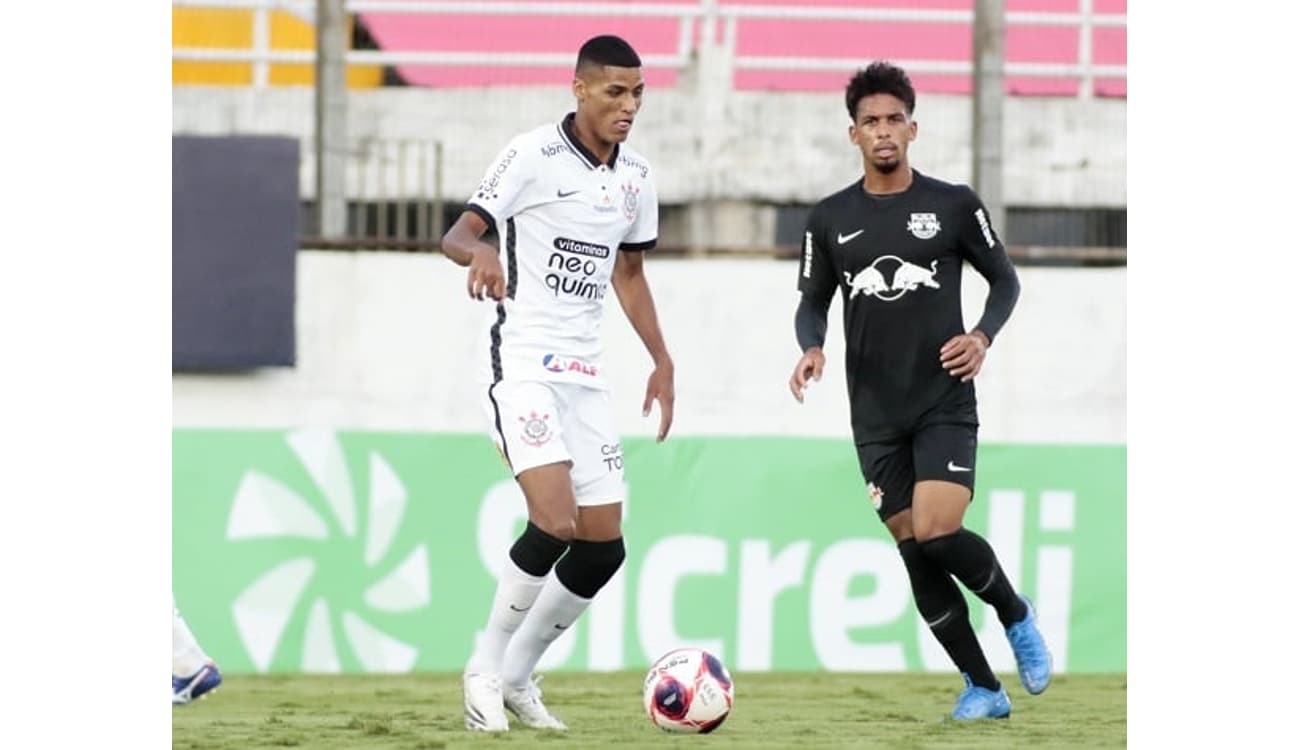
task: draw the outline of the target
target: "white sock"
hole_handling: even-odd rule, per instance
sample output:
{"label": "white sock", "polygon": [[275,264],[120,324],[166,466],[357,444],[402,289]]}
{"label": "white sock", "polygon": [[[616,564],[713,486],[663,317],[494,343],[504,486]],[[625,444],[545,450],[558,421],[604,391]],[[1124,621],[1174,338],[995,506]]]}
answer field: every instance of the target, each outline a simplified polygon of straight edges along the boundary
{"label": "white sock", "polygon": [[506,648],[501,675],[506,687],[520,688],[525,686],[545,651],[564,631],[573,625],[592,601],[574,594],[552,573],[546,580],[532,610]]}
{"label": "white sock", "polygon": [[182,617],[173,597],[173,676],[182,677],[192,676],[211,660],[203,651]]}
{"label": "white sock", "polygon": [[477,636],[475,649],[466,667],[466,673],[486,673],[497,674],[501,672],[503,657],[508,643],[535,603],[546,579],[527,574],[507,555],[497,586],[486,626]]}

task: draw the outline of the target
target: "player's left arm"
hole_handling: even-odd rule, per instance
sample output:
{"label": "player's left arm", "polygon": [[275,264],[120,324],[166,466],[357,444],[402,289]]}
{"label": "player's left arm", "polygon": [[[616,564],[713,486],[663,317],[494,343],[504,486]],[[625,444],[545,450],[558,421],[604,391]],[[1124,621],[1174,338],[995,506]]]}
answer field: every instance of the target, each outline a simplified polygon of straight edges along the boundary
{"label": "player's left arm", "polygon": [[644,254],[656,245],[658,233],[658,204],[656,188],[647,168],[636,194],[635,217],[620,245],[611,280],[623,311],[652,358],[654,368],[648,379],[643,406],[643,416],[649,416],[652,402],[659,401],[660,421],[657,439],[660,443],[666,438],[672,423],[675,396],[674,365],[663,338],[651,292],[644,271]]}
{"label": "player's left arm", "polygon": [[618,253],[612,276],[612,284],[624,312],[652,358],[654,369],[648,379],[643,408],[643,416],[649,416],[652,402],[658,400],[660,409],[660,422],[657,439],[660,443],[666,438],[672,423],[675,396],[674,383],[674,365],[663,338],[651,292],[643,269],[644,251],[623,250]]}
{"label": "player's left arm", "polygon": [[972,380],[980,371],[988,349],[1011,314],[1019,297],[1020,287],[1018,276],[1003,243],[993,227],[988,211],[974,191],[967,189],[960,210],[959,243],[961,253],[989,283],[989,290],[982,317],[970,332],[953,337],[941,347],[940,356],[943,367],[953,376],[965,382]]}

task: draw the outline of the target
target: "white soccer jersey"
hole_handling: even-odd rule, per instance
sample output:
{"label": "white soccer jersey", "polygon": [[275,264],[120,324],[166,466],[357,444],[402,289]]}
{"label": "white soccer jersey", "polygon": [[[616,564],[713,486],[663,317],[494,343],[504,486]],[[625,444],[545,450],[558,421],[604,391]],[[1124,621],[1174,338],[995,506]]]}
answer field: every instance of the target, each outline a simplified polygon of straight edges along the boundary
{"label": "white soccer jersey", "polygon": [[487,316],[480,353],[480,374],[488,383],[509,380],[553,380],[604,388],[599,331],[613,266],[619,249],[637,251],[652,249],[658,236],[658,202],[648,162],[623,144],[617,145],[608,163],[603,164],[573,136],[571,112],[561,123],[542,126],[513,138],[495,160],[466,206],[496,228],[506,284],[506,298]]}

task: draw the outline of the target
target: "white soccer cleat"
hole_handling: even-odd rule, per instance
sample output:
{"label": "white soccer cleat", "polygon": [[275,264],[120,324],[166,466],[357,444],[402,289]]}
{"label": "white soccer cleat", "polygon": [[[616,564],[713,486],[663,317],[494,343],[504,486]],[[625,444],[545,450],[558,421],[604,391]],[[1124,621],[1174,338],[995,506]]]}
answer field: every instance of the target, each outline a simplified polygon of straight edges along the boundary
{"label": "white soccer cleat", "polygon": [[508,720],[504,710],[501,678],[496,674],[466,673],[463,678],[465,717],[465,726],[470,731],[502,732],[508,731]]}
{"label": "white soccer cleat", "polygon": [[526,726],[537,729],[550,729],[566,731],[568,727],[550,712],[541,701],[540,677],[530,681],[523,688],[506,688],[504,692],[504,705]]}

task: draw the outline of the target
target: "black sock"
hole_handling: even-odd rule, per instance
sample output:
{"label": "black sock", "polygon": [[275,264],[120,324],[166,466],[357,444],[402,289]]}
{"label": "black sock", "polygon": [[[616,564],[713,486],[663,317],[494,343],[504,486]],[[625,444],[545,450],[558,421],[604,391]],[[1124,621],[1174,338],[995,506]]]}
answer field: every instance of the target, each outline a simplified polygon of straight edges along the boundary
{"label": "black sock", "polygon": [[625,547],[623,537],[608,541],[596,542],[575,539],[571,544],[568,552],[555,566],[556,578],[573,594],[586,599],[594,598],[597,592],[613,577],[625,559]]}
{"label": "black sock", "polygon": [[926,556],[936,561],[946,570],[957,577],[964,585],[981,599],[995,608],[998,617],[1004,628],[1023,619],[1027,613],[1027,609],[1001,568],[993,550],[985,539],[962,527],[955,533],[921,542],[920,547]]}
{"label": "black sock", "polygon": [[899,543],[898,546],[910,579],[916,606],[932,632],[960,671],[970,676],[973,684],[993,690],[999,690],[1001,685],[991,669],[970,624],[967,606],[963,595],[947,571],[924,554],[915,539],[909,538]]}
{"label": "black sock", "polygon": [[523,572],[535,577],[543,577],[547,575],[558,560],[570,546],[568,542],[552,536],[529,521],[524,531],[512,546],[509,553],[510,558]]}

